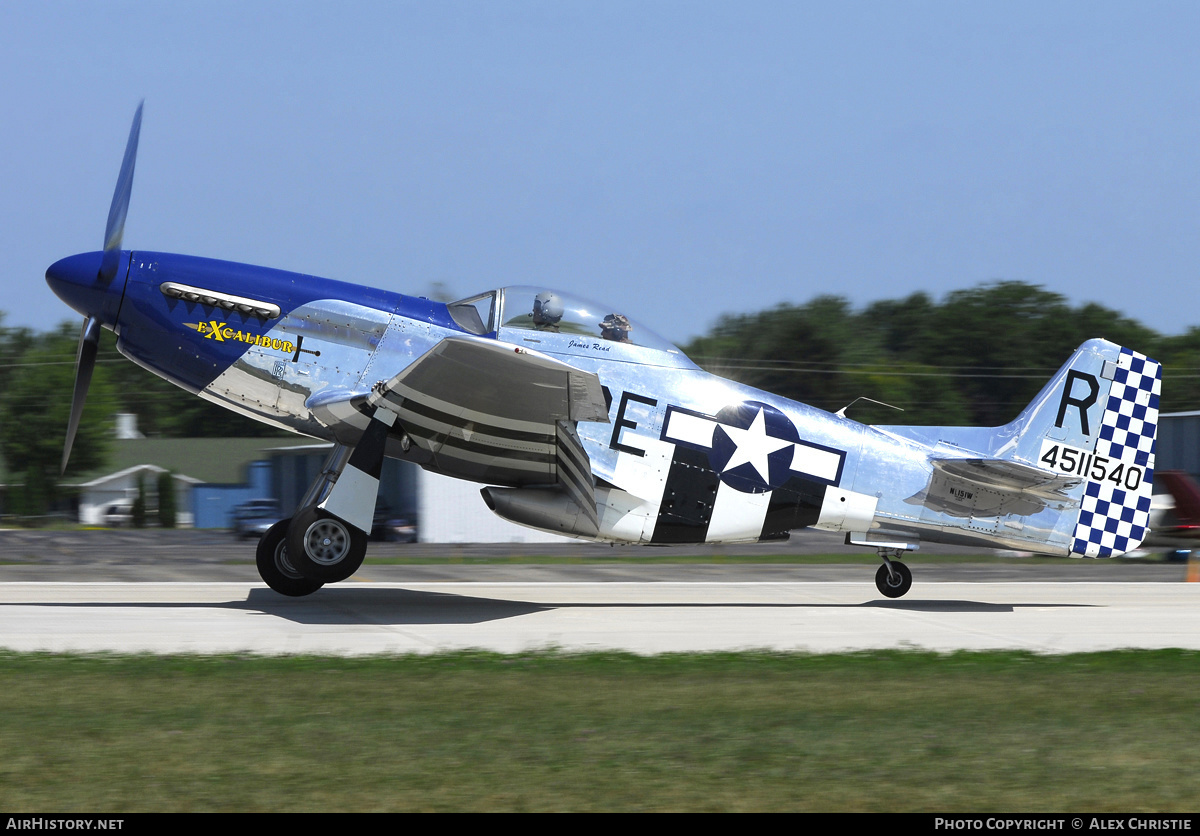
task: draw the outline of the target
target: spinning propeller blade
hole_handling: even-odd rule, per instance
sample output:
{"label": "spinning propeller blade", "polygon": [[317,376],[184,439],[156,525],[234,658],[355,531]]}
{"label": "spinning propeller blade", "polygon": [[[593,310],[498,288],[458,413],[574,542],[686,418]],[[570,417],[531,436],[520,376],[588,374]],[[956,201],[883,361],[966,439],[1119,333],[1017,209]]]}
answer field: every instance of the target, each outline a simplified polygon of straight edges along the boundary
{"label": "spinning propeller blade", "polygon": [[[98,276],[102,282],[110,282],[115,276],[119,265],[124,226],[131,193],[144,101],[136,109],[126,147],[106,226],[103,254]],[[75,379],[68,427],[64,446],[61,469],[65,473],[95,367],[100,334],[100,320],[94,316],[88,316],[84,321],[78,346]]]}
{"label": "spinning propeller blade", "polygon": [[135,113],[117,183],[111,205],[105,232],[104,247],[104,255],[100,270],[100,277],[106,281],[111,280],[116,273],[123,235],[123,231],[131,193],[144,101],[138,107]]}
{"label": "spinning propeller blade", "polygon": [[84,322],[80,337],[77,353],[76,371],[71,408],[61,467],[61,472],[65,472],[86,399],[96,360],[100,333],[100,325],[98,320],[89,316]]}

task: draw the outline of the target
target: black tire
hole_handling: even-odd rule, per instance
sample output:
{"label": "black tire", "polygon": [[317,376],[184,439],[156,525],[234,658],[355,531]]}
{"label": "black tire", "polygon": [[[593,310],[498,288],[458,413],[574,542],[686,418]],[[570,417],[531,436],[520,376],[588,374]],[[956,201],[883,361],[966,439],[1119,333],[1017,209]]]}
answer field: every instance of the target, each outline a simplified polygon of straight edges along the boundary
{"label": "black tire", "polygon": [[275,524],[260,538],[256,553],[256,563],[260,576],[272,589],[281,594],[292,597],[302,597],[310,594],[323,587],[323,582],[304,577],[292,564],[288,555],[286,538],[291,520],[285,519]]}
{"label": "black tire", "polygon": [[367,546],[367,535],[343,520],[314,506],[310,506],[296,513],[288,530],[287,541],[289,560],[299,573],[306,577],[326,583],[332,583],[347,579],[357,571],[364,560]]}
{"label": "black tire", "polygon": [[886,564],[880,566],[875,579],[876,585],[881,594],[889,598],[898,598],[904,595],[910,590],[912,583],[912,577],[910,569],[898,560],[892,560],[891,565],[898,577],[893,579]]}

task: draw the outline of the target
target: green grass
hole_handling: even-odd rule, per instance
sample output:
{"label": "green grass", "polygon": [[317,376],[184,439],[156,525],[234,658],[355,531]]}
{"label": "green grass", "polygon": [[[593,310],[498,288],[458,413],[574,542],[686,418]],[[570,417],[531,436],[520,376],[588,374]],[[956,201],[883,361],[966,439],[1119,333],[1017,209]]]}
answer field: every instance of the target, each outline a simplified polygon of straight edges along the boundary
{"label": "green grass", "polygon": [[0,659],[0,808],[14,811],[527,810],[831,810],[960,812],[1013,811],[1194,811],[1200,807],[1200,654],[1180,650],[1042,657],[1021,653],[882,652],[836,656],[746,654],[660,656],[534,654],[515,656],[467,654],[388,658],[113,657],[7,654]]}

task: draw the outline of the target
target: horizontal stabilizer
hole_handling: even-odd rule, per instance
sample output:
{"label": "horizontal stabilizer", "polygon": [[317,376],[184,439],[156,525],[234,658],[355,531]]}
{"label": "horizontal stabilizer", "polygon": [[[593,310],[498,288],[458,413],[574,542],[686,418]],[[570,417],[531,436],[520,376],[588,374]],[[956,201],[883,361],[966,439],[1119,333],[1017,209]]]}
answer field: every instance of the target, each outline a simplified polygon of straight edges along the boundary
{"label": "horizontal stabilizer", "polygon": [[910,504],[915,504],[959,518],[972,518],[1015,515],[1027,516],[1039,513],[1048,508],[1062,510],[1076,503],[1066,492],[1080,483],[1080,478],[1067,477],[1009,460],[973,459],[931,459],[934,471],[926,490],[906,500]]}
{"label": "horizontal stabilizer", "polygon": [[1062,475],[1011,460],[993,459],[936,459],[931,461],[934,467],[948,477],[973,482],[997,491],[1022,494],[1044,498],[1048,504],[1058,501],[1070,501],[1065,493],[1080,483],[1081,478]]}

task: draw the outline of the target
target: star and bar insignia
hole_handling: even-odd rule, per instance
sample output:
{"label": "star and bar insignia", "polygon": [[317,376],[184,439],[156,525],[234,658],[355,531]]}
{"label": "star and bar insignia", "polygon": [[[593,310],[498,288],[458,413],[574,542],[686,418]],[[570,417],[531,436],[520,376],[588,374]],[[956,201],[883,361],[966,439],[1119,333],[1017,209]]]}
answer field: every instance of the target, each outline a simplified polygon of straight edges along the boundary
{"label": "star and bar insignia", "polygon": [[668,405],[661,435],[662,440],[707,452],[710,464],[721,480],[734,489],[747,493],[762,493],[774,490],[796,475],[831,485],[838,484],[845,458],[845,452],[802,440],[793,423],[782,411],[766,403],[748,401],[724,407],[715,416]]}

